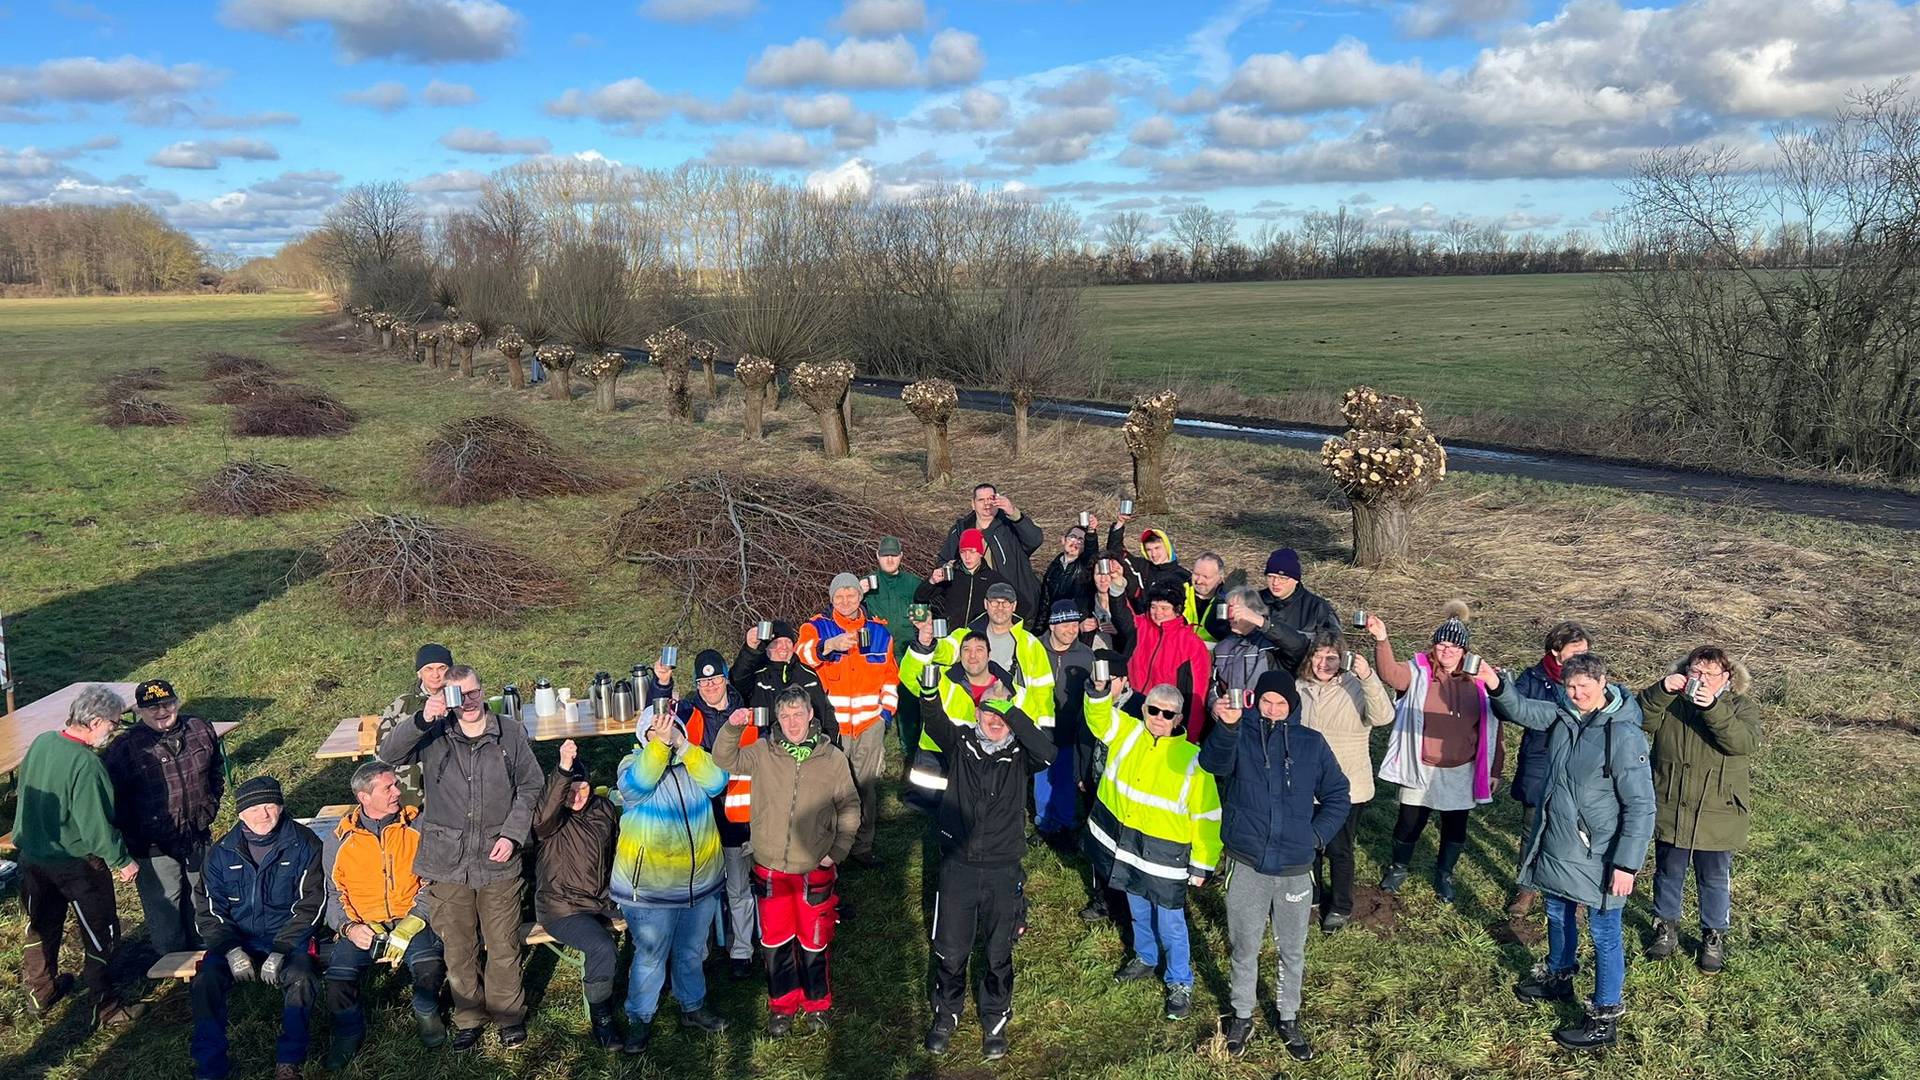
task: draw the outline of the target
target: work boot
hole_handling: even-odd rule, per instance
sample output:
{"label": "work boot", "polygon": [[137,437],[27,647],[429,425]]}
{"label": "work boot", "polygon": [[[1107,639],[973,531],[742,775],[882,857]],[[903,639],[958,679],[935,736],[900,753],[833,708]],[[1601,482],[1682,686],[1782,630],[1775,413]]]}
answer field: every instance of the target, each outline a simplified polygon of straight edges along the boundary
{"label": "work boot", "polygon": [[1679,938],[1676,925],[1667,919],[1656,918],[1653,925],[1653,935],[1644,952],[1644,958],[1655,961],[1666,960],[1679,948]]}
{"label": "work boot", "polygon": [[1554,1031],[1553,1037],[1560,1046],[1572,1050],[1599,1050],[1616,1044],[1618,1023],[1624,1014],[1623,1005],[1599,1006],[1589,1002],[1584,1016],[1580,1022],[1572,1026]]}
{"label": "work boot", "polygon": [[1351,922],[1351,915],[1342,913],[1332,912],[1326,915],[1321,922],[1323,933],[1331,935],[1338,932]]}
{"label": "work boot", "polygon": [[1552,1001],[1573,1001],[1575,996],[1572,984],[1573,972],[1554,972],[1543,962],[1535,965],[1529,977],[1515,985],[1514,992],[1521,1000],[1530,1003],[1538,1003]]}
{"label": "work boot", "polygon": [[1538,899],[1539,893],[1533,890],[1523,889],[1518,891],[1506,909],[1506,914],[1511,917],[1519,918],[1529,915]]}
{"label": "work boot", "polygon": [[1189,985],[1179,984],[1168,984],[1165,996],[1165,1015],[1168,1020],[1183,1021],[1189,1017],[1191,1008],[1192,990]]}
{"label": "work boot", "polygon": [[718,1034],[726,1031],[727,1021],[702,1006],[690,1011],[683,1011],[680,1018],[680,1026],[697,1028],[712,1034]]}
{"label": "work boot", "polygon": [[1444,903],[1453,904],[1457,901],[1454,880],[1455,868],[1464,850],[1464,843],[1441,843],[1434,871],[1433,885],[1436,894]]}
{"label": "work boot", "polygon": [[424,1048],[433,1049],[444,1045],[448,1038],[446,1024],[437,1011],[429,1013],[416,1013],[416,1025],[421,1044]]}
{"label": "work boot", "polygon": [[95,1014],[96,1027],[102,1030],[117,1030],[131,1025],[146,1013],[148,1006],[143,1003],[126,1004],[113,999],[101,1003],[97,1008]]}
{"label": "work boot", "polygon": [[473,1050],[478,1046],[484,1029],[477,1026],[468,1028],[460,1028],[455,1031],[451,1041],[451,1049],[456,1052],[464,1052]]}
{"label": "work boot", "polygon": [[1276,1031],[1291,1056],[1296,1060],[1304,1062],[1312,1059],[1313,1053],[1309,1040],[1299,1029],[1298,1018],[1277,1020]]}
{"label": "work boot", "polygon": [[613,1018],[613,1009],[610,999],[597,1002],[590,1002],[588,1008],[592,1035],[597,1045],[604,1049],[612,1049],[622,1044],[622,1037]]}
{"label": "work boot", "polygon": [[1138,956],[1130,957],[1116,973],[1114,977],[1117,982],[1126,983],[1141,981],[1152,977],[1155,973],[1155,968],[1141,961]]}
{"label": "work boot", "polygon": [[1254,1027],[1253,1019],[1230,1015],[1222,1019],[1221,1031],[1226,1051],[1231,1058],[1238,1059],[1244,1055]]}
{"label": "work boot", "polygon": [[957,1029],[959,1018],[956,1014],[948,1014],[936,1013],[924,1041],[925,1050],[936,1055],[943,1054],[947,1051],[952,1037]]}
{"label": "work boot", "polygon": [[1724,969],[1726,955],[1725,930],[1704,929],[1701,945],[1697,960],[1698,969],[1706,973],[1718,973]]}
{"label": "work boot", "polygon": [[629,1055],[638,1055],[644,1051],[649,1041],[651,1032],[651,1022],[629,1017],[627,1028],[621,1047],[623,1053]]}
{"label": "work boot", "polygon": [[1382,891],[1391,894],[1397,894],[1408,876],[1408,865],[1401,863],[1394,863],[1389,866],[1383,875],[1380,885]]}
{"label": "work boot", "polygon": [[791,1033],[794,1025],[794,1015],[790,1013],[773,1013],[768,1017],[767,1032],[768,1037],[777,1039],[786,1037]]}
{"label": "work boot", "polygon": [[324,1064],[329,1071],[338,1071],[346,1069],[362,1046],[365,1036],[363,1022],[360,1030],[349,1033],[344,1032],[346,1025],[342,1023],[341,1014],[335,1014],[333,1034]]}
{"label": "work boot", "polygon": [[1007,1030],[1010,1025],[1010,1015],[1004,1015],[990,1020],[983,1019],[982,1053],[985,1060],[990,1061],[998,1060],[1006,1056],[1010,1049]]}
{"label": "work boot", "polygon": [[509,1049],[515,1049],[525,1044],[528,1037],[527,1029],[524,1023],[503,1026],[498,1033],[502,1047]]}

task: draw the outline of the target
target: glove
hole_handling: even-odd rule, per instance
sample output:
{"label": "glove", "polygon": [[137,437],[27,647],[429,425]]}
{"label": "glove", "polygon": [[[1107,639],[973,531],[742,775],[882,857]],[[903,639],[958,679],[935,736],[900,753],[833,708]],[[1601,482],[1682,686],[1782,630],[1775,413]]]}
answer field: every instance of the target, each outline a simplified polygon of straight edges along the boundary
{"label": "glove", "polygon": [[253,981],[256,977],[256,971],[252,960],[245,950],[239,947],[234,947],[227,951],[225,956],[232,975],[236,982]]}
{"label": "glove", "polygon": [[260,967],[259,978],[265,985],[277,987],[280,983],[281,970],[286,960],[285,953],[274,952],[269,954],[263,961]]}
{"label": "glove", "polygon": [[397,962],[403,959],[412,939],[426,927],[426,921],[416,916],[408,916],[395,923],[386,935],[384,959]]}

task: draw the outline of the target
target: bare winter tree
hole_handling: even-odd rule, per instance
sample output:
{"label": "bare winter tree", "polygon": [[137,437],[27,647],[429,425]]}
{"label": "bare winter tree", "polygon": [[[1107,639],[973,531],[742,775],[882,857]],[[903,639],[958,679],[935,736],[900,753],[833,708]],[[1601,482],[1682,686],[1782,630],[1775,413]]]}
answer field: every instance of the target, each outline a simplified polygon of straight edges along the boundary
{"label": "bare winter tree", "polygon": [[620,369],[603,361],[606,352],[635,338],[641,317],[634,300],[634,272],[623,245],[603,240],[581,240],[562,244],[541,268],[539,300],[558,334],[576,347],[583,358],[592,362],[598,381],[616,379]]}
{"label": "bare winter tree", "polygon": [[1028,441],[1028,414],[1034,399],[1090,378],[1099,360],[1089,343],[1080,290],[1042,268],[1034,267],[1026,281],[1010,285],[997,293],[982,336],[993,384],[1007,392],[1012,404],[1012,451],[1015,459],[1025,455]]}

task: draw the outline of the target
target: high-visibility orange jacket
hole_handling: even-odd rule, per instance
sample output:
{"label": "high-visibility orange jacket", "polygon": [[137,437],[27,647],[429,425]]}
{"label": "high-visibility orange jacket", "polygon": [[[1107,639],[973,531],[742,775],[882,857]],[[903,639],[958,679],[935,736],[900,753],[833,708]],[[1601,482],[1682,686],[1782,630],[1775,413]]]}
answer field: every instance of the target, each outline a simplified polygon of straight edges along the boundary
{"label": "high-visibility orange jacket", "polygon": [[[858,737],[883,720],[890,720],[898,706],[899,672],[893,653],[891,636],[885,624],[862,613],[848,619],[831,610],[808,621],[801,629],[795,650],[804,665],[816,671],[844,738]],[[840,652],[827,652],[822,643],[845,632],[858,636],[864,626],[868,632],[867,644]]]}

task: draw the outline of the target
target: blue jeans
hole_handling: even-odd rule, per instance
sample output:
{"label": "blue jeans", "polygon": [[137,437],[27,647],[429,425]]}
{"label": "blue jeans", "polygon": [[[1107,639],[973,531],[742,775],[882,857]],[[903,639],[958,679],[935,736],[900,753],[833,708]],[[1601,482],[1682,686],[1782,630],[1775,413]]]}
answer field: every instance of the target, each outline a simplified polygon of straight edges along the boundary
{"label": "blue jeans", "polygon": [[1192,986],[1193,978],[1190,966],[1188,929],[1184,909],[1160,907],[1140,896],[1128,892],[1127,899],[1132,922],[1134,946],[1138,959],[1147,966],[1158,968],[1163,948],[1167,964],[1162,979],[1168,985]]}
{"label": "blue jeans", "polygon": [[1074,829],[1078,796],[1074,765],[1074,748],[1070,742],[1057,746],[1055,759],[1050,766],[1033,776],[1033,791],[1036,809],[1036,828],[1042,833],[1052,833]]}
{"label": "blue jeans", "polygon": [[647,1023],[653,1018],[671,966],[672,991],[683,1012],[691,1012],[703,1007],[706,991],[703,968],[709,931],[718,914],[720,893],[714,892],[689,906],[621,906],[634,947],[625,1010],[636,1022]]}
{"label": "blue jeans", "polygon": [[[1624,978],[1624,953],[1622,939],[1622,906],[1603,911],[1588,908],[1586,926],[1595,951],[1595,988],[1592,1000],[1597,1007],[1620,1005]],[[1581,905],[1561,897],[1548,894],[1545,898],[1549,941],[1548,967],[1556,974],[1570,974],[1578,970],[1579,942],[1579,925],[1576,917]]]}
{"label": "blue jeans", "polygon": [[1654,910],[1659,919],[1677,923],[1681,919],[1688,866],[1692,867],[1698,895],[1698,908],[1703,929],[1726,931],[1730,926],[1731,905],[1730,886],[1732,852],[1680,848],[1664,842],[1656,842],[1656,874],[1654,884]]}

